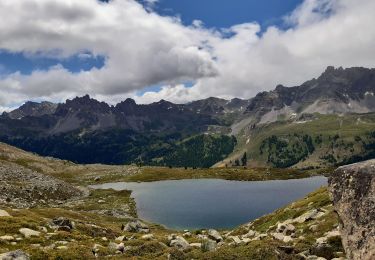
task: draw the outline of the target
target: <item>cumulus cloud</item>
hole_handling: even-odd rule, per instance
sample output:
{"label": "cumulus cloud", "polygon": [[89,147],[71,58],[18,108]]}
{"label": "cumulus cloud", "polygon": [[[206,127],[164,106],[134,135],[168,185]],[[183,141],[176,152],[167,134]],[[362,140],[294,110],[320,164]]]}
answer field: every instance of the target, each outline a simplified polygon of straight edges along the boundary
{"label": "cumulus cloud", "polygon": [[[89,94],[112,103],[133,95],[138,102],[146,103],[166,99],[180,103],[210,96],[250,98],[260,91],[272,89],[278,84],[295,85],[318,75],[329,65],[349,67],[354,66],[375,67],[375,53],[372,48],[375,37],[375,30],[372,26],[375,22],[375,2],[371,0],[362,0],[360,4],[355,0],[306,0],[290,14],[283,17],[289,29],[284,29],[274,26],[263,28],[255,21],[222,29],[206,28],[202,22],[196,21],[190,26],[184,26],[177,17],[162,17],[133,0],[114,0],[104,3],[94,0],[1,0],[0,5],[0,15],[6,23],[0,23],[0,49],[12,52],[20,52],[30,55],[43,55],[65,58],[75,54],[84,59],[89,53],[106,57],[105,66],[74,74],[61,66],[56,66],[44,71],[34,71],[29,75],[23,75],[18,72],[0,77],[0,106],[4,108],[25,100],[39,98],[58,101],[76,95]],[[165,85],[159,92],[147,92],[140,96],[136,95],[137,91],[154,84]],[[180,83],[187,81],[195,81],[195,86],[187,87]],[[153,5],[157,1],[148,1],[148,6]]]}

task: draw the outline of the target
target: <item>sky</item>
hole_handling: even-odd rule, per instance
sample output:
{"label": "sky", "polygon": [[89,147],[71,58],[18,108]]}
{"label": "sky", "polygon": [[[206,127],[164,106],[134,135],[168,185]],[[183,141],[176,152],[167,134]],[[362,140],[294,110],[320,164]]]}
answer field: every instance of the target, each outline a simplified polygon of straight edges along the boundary
{"label": "sky", "polygon": [[87,94],[99,100],[114,104],[130,97],[141,103],[150,103],[163,99],[178,103],[183,103],[212,96],[227,98],[251,98],[259,92],[274,89],[276,85],[295,86],[320,75],[327,66],[344,67],[362,66],[375,68],[375,52],[373,46],[375,39],[375,1],[371,0],[206,0],[107,0],[1,0],[0,5],[0,16],[4,22],[0,24],[0,111],[10,110],[29,100],[60,102],[73,97]]}

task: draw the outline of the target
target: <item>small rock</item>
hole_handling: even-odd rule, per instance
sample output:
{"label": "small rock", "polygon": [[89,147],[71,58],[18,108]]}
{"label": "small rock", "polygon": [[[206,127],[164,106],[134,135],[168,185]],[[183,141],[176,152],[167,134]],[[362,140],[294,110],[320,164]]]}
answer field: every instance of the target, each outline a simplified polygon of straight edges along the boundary
{"label": "small rock", "polygon": [[202,248],[201,246],[202,251],[206,252],[210,252],[215,251],[217,246],[217,242],[213,240],[209,239],[205,239],[202,244]]}
{"label": "small rock", "polygon": [[40,236],[40,232],[27,228],[22,228],[18,230],[20,231],[19,232],[23,235],[24,235],[25,238],[35,237],[39,237]]}
{"label": "small rock", "polygon": [[239,245],[243,243],[243,241],[237,236],[229,236],[228,238],[232,239],[233,242],[237,245]]}
{"label": "small rock", "polygon": [[69,248],[66,246],[59,246],[57,247],[56,248],[56,249],[61,250],[66,250]]}
{"label": "small rock", "polygon": [[145,240],[150,240],[154,239],[154,235],[152,234],[145,234],[147,235],[143,235],[141,238]]}
{"label": "small rock", "polygon": [[7,252],[9,253],[0,254],[0,260],[29,260],[30,258],[30,256],[23,251],[21,250],[15,250],[17,251]]}
{"label": "small rock", "polygon": [[11,217],[11,216],[7,211],[3,210],[0,209],[0,217]]}
{"label": "small rock", "polygon": [[170,241],[170,246],[180,249],[185,250],[189,248],[190,246],[190,245],[184,238],[180,236],[176,236],[173,240]]}
{"label": "small rock", "polygon": [[319,218],[325,214],[325,213],[318,210],[318,209],[314,209],[305,213],[299,217],[298,216],[295,220],[294,218],[294,222],[302,223]]}
{"label": "small rock", "polygon": [[117,251],[121,252],[122,253],[126,252],[125,251],[125,247],[124,243],[121,243],[117,245]]}
{"label": "small rock", "polygon": [[208,237],[211,239],[216,241],[217,242],[223,241],[223,239],[219,232],[214,229],[209,229],[208,232]]}
{"label": "small rock", "polygon": [[253,237],[258,233],[252,230],[249,230],[247,234],[243,235],[242,238],[249,238]]}
{"label": "small rock", "polygon": [[102,237],[103,242],[104,241],[108,241],[108,238],[106,237]]}
{"label": "small rock", "polygon": [[127,241],[127,240],[126,236],[120,236],[116,238],[115,241],[119,242],[126,241]]}
{"label": "small rock", "polygon": [[282,233],[287,236],[292,235],[294,233],[296,229],[294,225],[290,224],[286,224],[280,223],[282,224],[278,224],[276,231],[280,233]]}
{"label": "small rock", "polygon": [[309,228],[309,230],[314,232],[318,230],[318,225],[311,225]]}
{"label": "small rock", "polygon": [[74,228],[74,224],[70,219],[62,217],[57,217],[59,218],[54,218],[52,221],[52,226],[58,231],[64,231],[69,232]]}
{"label": "small rock", "polygon": [[202,247],[202,243],[190,243],[190,247],[195,248],[201,248]]}
{"label": "small rock", "polygon": [[133,221],[129,221],[125,226],[124,224],[122,230],[123,230],[127,232],[144,233],[149,233],[149,227],[145,224],[142,222],[138,220],[131,220]]}
{"label": "small rock", "polygon": [[324,244],[317,244],[313,245],[310,249],[310,253],[311,255],[315,255],[319,257],[323,257],[327,259],[330,259],[334,257],[334,252],[332,246],[328,244],[322,243]]}
{"label": "small rock", "polygon": [[95,181],[97,182],[101,180],[101,177],[97,176],[99,177],[95,177],[94,180]]}
{"label": "small rock", "polygon": [[186,232],[182,235],[185,237],[191,237],[192,236],[191,232],[187,231],[189,232]]}
{"label": "small rock", "polygon": [[279,246],[278,249],[279,249],[287,254],[292,254],[294,251],[294,247],[292,246]]}
{"label": "small rock", "polygon": [[16,239],[12,236],[8,235],[3,235],[5,236],[0,236],[0,241],[12,241]]}

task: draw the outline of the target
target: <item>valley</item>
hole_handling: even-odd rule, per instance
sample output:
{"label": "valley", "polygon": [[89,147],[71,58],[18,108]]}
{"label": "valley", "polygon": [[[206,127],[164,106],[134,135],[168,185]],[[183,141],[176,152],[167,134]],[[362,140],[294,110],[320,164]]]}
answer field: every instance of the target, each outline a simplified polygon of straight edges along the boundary
{"label": "valley", "polygon": [[[37,176],[17,190],[24,190],[25,194],[2,193],[0,197],[1,213],[6,216],[0,217],[0,254],[19,249],[30,254],[32,259],[83,258],[106,257],[112,259],[122,259],[126,257],[137,259],[164,259],[168,256],[172,259],[227,259],[228,255],[241,259],[260,259],[264,257],[275,260],[281,254],[287,259],[296,259],[297,255],[315,246],[315,239],[325,236],[327,232],[334,231],[339,223],[333,213],[333,209],[325,187],[311,194],[307,198],[293,203],[271,214],[233,229],[219,229],[221,239],[216,240],[211,236],[214,232],[207,229],[184,231],[171,230],[159,225],[150,223],[141,224],[148,229],[147,233],[131,229],[121,230],[137,216],[136,205],[130,191],[100,190],[89,189],[88,185],[93,184],[127,180],[158,180],[158,173],[166,171],[161,180],[175,169],[159,168],[154,173],[154,179],[146,177],[139,166],[79,165],[66,161],[38,156],[1,143],[1,165],[10,169],[17,169],[21,178],[32,173]],[[304,214],[318,214],[310,220],[295,224],[296,232],[303,229],[304,235],[296,233],[292,237],[276,231],[278,227],[277,223],[290,219],[296,219]],[[37,183],[39,179],[46,179],[63,184],[66,197],[51,197],[43,193],[45,189]],[[278,173],[282,179],[308,176],[312,173],[305,174],[292,169],[288,176],[287,170],[272,170],[272,179],[278,179]],[[331,253],[344,251],[336,240],[335,235],[329,238],[332,244]],[[0,183],[2,187],[10,186],[16,188],[17,176],[10,180],[2,179]],[[266,170],[257,169],[254,176],[268,178]],[[233,172],[242,171],[241,176],[252,175],[248,169],[234,169]],[[195,178],[203,178],[208,177],[200,174],[205,170],[196,170],[198,174],[189,176]],[[307,223],[309,226],[318,225],[310,233],[305,233]],[[296,246],[291,253],[287,246],[292,241]],[[151,176],[152,168],[148,167],[146,176]],[[228,178],[229,168],[222,177]],[[183,168],[175,170],[194,172]],[[187,174],[180,176],[185,180]],[[209,178],[213,178],[213,169]]]}

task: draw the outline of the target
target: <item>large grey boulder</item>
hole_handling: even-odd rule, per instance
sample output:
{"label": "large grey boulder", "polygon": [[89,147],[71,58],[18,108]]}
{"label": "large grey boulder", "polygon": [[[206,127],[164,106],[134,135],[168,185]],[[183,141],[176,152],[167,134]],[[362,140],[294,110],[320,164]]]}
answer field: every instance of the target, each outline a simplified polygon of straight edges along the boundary
{"label": "large grey boulder", "polygon": [[29,255],[24,252],[21,250],[15,250],[17,251],[7,252],[9,253],[0,254],[0,260],[28,260],[30,259]]}
{"label": "large grey boulder", "polygon": [[329,179],[329,189],[331,194],[335,209],[339,216],[340,220],[340,227],[342,236],[343,244],[347,254],[348,259],[361,260],[366,260],[375,259],[375,160],[371,160],[365,162],[353,164],[338,168]]}

